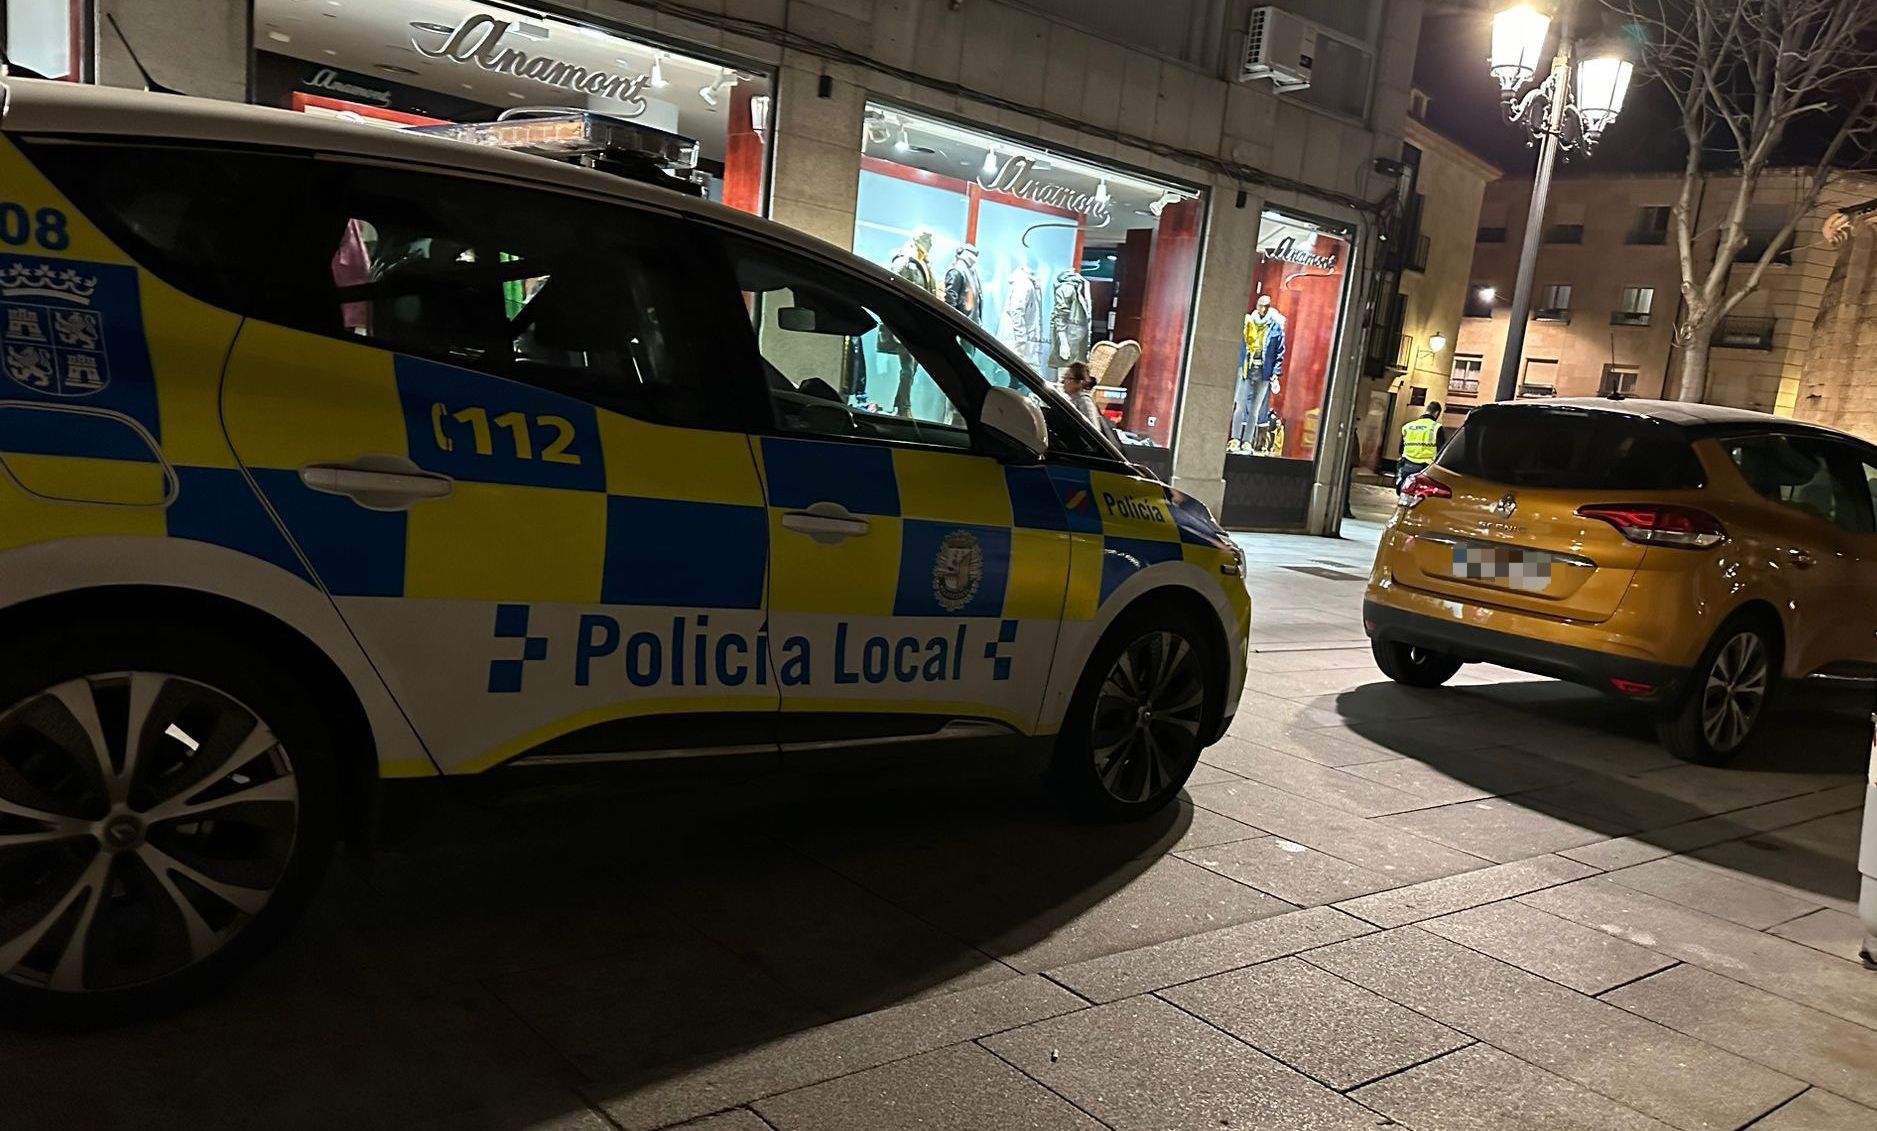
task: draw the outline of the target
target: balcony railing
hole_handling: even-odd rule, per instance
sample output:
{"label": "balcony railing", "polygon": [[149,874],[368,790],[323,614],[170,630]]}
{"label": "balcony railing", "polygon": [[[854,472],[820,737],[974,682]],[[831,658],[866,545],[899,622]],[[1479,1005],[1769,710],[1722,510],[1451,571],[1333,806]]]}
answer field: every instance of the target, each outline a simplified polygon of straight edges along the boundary
{"label": "balcony railing", "polygon": [[1534,321],[1558,322],[1568,324],[1571,320],[1571,309],[1567,307],[1543,307],[1534,309],[1531,316]]}
{"label": "balcony railing", "polygon": [[1668,232],[1664,229],[1633,229],[1626,234],[1625,244],[1634,245],[1659,246],[1666,244]]}
{"label": "balcony railing", "polygon": [[1730,316],[1724,318],[1711,339],[1711,346],[1722,348],[1769,350],[1773,348],[1776,319],[1772,317],[1746,316]]}
{"label": "balcony railing", "polygon": [[1630,326],[1646,326],[1650,324],[1651,315],[1649,311],[1616,310],[1612,312],[1610,319],[1611,325]]}

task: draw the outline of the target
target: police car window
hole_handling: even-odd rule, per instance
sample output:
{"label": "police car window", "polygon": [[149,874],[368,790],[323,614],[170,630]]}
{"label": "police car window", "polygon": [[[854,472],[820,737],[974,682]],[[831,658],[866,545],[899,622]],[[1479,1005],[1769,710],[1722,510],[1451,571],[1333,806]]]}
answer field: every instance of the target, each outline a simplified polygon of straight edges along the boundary
{"label": "police car window", "polygon": [[778,429],[847,439],[872,439],[966,450],[971,446],[967,409],[946,349],[955,343],[901,299],[867,283],[763,246],[745,245],[731,250],[736,274],[755,335]]}
{"label": "police car window", "polygon": [[679,255],[663,220],[626,209],[522,188],[366,167],[338,166],[330,170],[316,226],[319,278],[302,298],[312,328],[534,384],[647,419],[692,426],[730,426],[722,394],[725,374],[714,345],[722,336],[696,295],[705,291],[701,264]]}
{"label": "police car window", "polygon": [[967,339],[960,336],[958,343],[963,353],[990,385],[1015,389],[1039,405],[1043,412],[1048,431],[1051,453],[1113,459],[1113,455],[1092,437],[1083,423],[1098,427],[1106,438],[1118,445],[1121,441],[1118,431],[1103,417],[1099,426],[1083,407],[1072,403],[1059,384],[1044,392],[997,360],[996,356]]}

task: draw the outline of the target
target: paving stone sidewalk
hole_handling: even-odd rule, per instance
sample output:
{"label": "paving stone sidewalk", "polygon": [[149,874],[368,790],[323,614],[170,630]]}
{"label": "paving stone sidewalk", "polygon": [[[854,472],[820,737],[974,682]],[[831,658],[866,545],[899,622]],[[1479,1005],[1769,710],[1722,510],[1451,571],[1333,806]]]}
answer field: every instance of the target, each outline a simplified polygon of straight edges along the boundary
{"label": "paving stone sidewalk", "polygon": [[1856,962],[1856,851],[1867,731],[1856,699],[1804,691],[1739,764],[1718,770],[1677,763],[1651,741],[1647,719],[1583,691],[1493,668],[1470,668],[1440,691],[1408,691],[1380,678],[1362,642],[1358,608],[1376,528],[1358,523],[1344,541],[1249,536],[1256,634],[1245,698],[1228,738],[1207,754],[1179,806],[1146,825],[1093,828],[1058,819],[1026,782],[994,770],[937,777],[859,774],[733,785],[709,777],[463,806],[406,847],[339,867],[304,928],[227,996],[165,1022],[98,1035],[0,1036],[0,1127],[688,1128],[694,1131],[1085,1128],[1737,1129],[1824,1131],[1877,1128],[1877,975]]}

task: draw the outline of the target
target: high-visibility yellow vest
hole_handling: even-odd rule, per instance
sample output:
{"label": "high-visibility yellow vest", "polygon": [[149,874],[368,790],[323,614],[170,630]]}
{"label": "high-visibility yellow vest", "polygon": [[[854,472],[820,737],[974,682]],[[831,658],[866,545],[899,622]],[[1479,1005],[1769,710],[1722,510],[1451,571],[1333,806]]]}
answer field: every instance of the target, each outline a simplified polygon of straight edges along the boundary
{"label": "high-visibility yellow vest", "polygon": [[1403,427],[1401,457],[1405,460],[1421,464],[1432,464],[1438,456],[1437,438],[1440,426],[1438,421],[1424,417],[1410,422]]}

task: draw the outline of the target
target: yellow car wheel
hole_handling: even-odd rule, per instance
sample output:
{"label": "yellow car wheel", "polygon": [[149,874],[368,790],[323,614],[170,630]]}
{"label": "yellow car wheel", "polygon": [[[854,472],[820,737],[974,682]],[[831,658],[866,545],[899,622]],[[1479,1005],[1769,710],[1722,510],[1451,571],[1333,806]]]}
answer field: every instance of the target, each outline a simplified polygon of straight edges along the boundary
{"label": "yellow car wheel", "polygon": [[1395,641],[1371,641],[1372,654],[1381,671],[1393,681],[1416,688],[1432,688],[1442,685],[1456,673],[1462,665],[1462,661],[1451,655],[1416,645]]}
{"label": "yellow car wheel", "polygon": [[1725,764],[1741,752],[1763,717],[1776,683],[1779,666],[1778,636],[1763,618],[1744,616],[1729,620],[1714,637],[1689,676],[1689,685],[1658,720],[1658,738],[1670,752],[1685,760],[1710,765]]}

